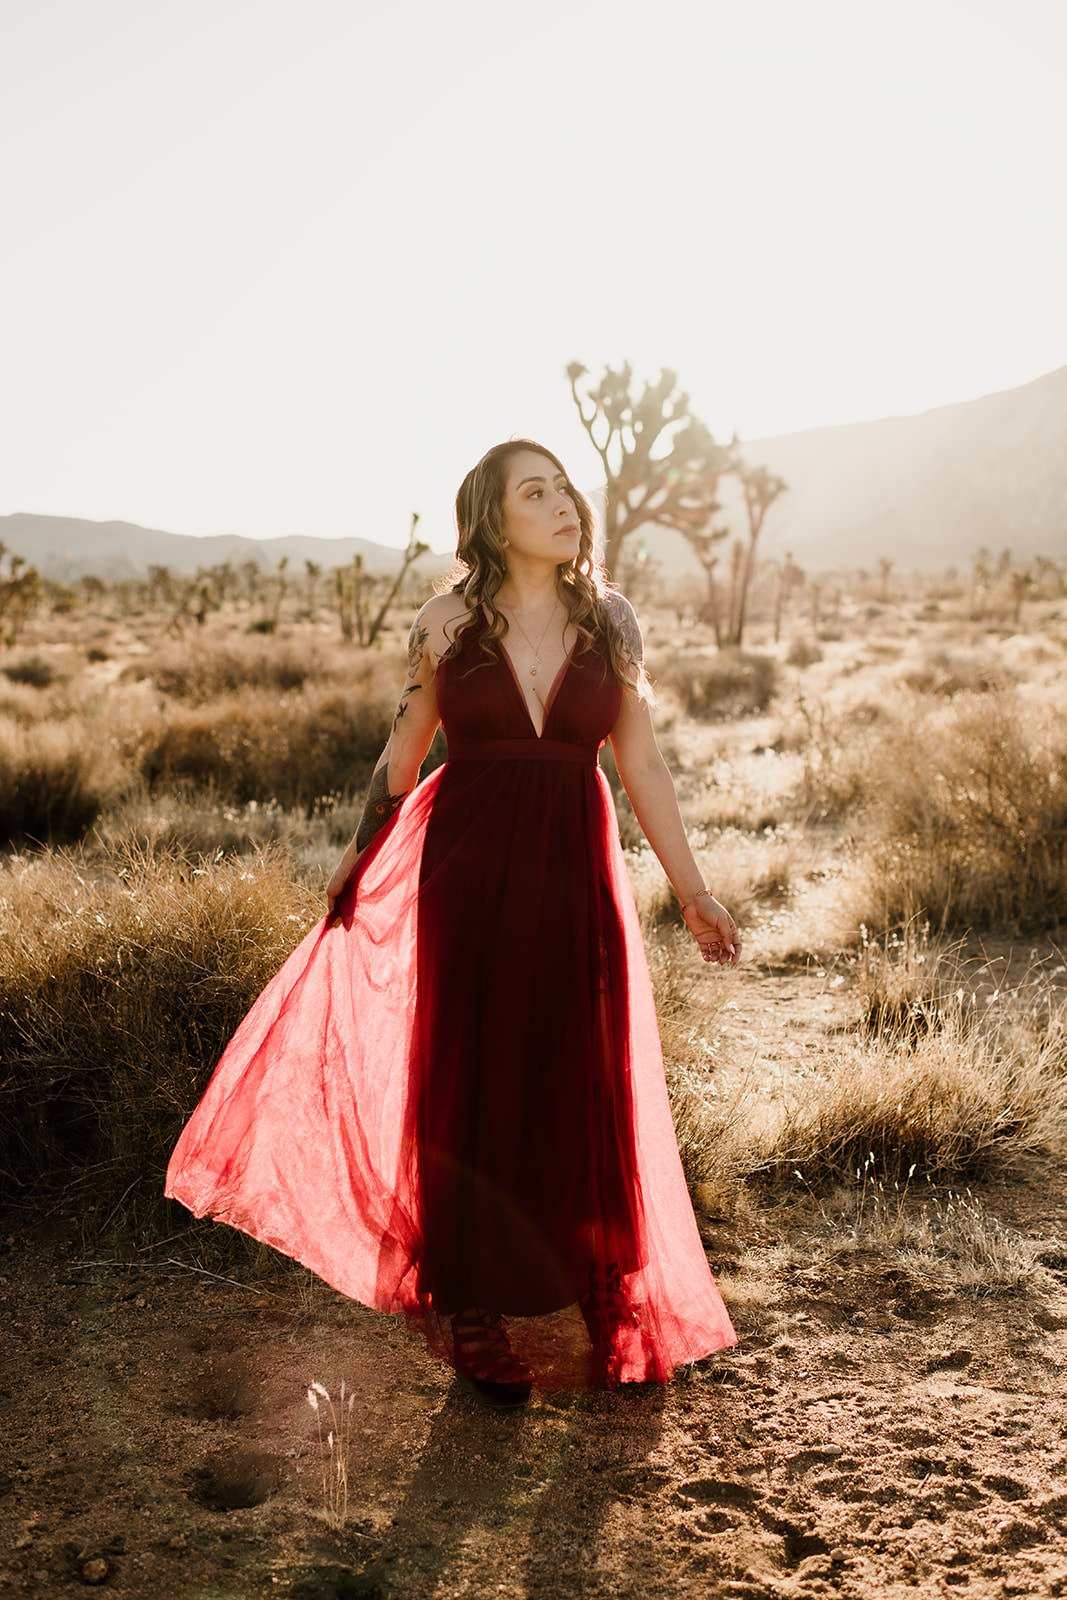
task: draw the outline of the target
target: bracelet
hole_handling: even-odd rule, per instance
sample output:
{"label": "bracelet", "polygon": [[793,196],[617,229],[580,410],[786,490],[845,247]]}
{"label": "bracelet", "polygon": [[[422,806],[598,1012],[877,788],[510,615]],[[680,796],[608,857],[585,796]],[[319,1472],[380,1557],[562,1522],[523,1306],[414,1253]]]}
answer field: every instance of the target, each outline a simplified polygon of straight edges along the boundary
{"label": "bracelet", "polygon": [[682,903],[680,909],[683,911],[702,897],[706,896],[714,898],[712,892],[706,888],[702,888],[699,892]]}

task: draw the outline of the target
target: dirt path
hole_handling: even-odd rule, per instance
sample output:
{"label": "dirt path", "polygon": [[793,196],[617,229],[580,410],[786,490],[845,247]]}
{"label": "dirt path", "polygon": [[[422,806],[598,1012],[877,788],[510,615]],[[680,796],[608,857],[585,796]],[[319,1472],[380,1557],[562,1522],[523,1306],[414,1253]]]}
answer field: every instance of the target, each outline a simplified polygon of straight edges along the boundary
{"label": "dirt path", "polygon": [[[1053,1595],[1067,1592],[1067,1296],[976,1301],[916,1285],[884,1259],[829,1262],[813,1233],[806,1252],[802,1206],[758,1213],[741,1243],[722,1225],[705,1225],[711,1260],[739,1282],[763,1280],[764,1294],[731,1304],[741,1345],[690,1369],[667,1388],[534,1396],[524,1415],[489,1413],[417,1345],[401,1322],[363,1309],[265,1251],[240,1286],[198,1273],[188,1240],[183,1267],[169,1244],[148,1253],[155,1265],[86,1262],[74,1237],[7,1233],[0,1288],[10,1310],[2,1379],[7,1443],[0,1482],[0,1593],[49,1597],[77,1591],[96,1576],[112,1594],[218,1600],[476,1596],[732,1596]],[[305,1388],[315,1378],[337,1396],[342,1376],[354,1397],[348,1524],[337,1530],[323,1516],[319,1443]],[[987,1205],[1049,1237],[1067,1238],[1067,1202],[1061,1177],[1040,1167],[986,1194]],[[788,1234],[788,1264],[765,1266]]]}

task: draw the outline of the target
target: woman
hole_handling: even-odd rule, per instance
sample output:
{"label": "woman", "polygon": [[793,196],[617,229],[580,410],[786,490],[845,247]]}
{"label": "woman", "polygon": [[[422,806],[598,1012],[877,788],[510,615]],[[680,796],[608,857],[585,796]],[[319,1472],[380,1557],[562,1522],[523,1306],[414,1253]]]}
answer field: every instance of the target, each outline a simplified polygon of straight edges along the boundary
{"label": "woman", "polygon": [[[741,945],[734,920],[703,884],[652,727],[637,617],[594,565],[592,512],[552,453],[526,439],[492,448],[466,477],[457,498],[459,576],[420,609],[410,631],[408,673],[358,829],[327,885],[328,914],[284,963],[234,1035],[171,1158],[165,1192],[295,1256],[344,1293],[379,1309],[404,1312],[437,1352],[494,1404],[523,1403],[535,1377],[559,1367],[550,1349],[532,1366],[511,1347],[505,1316],[534,1317],[578,1305],[593,1348],[595,1384],[669,1380],[675,1366],[737,1342],[702,1249],[677,1150],[644,951],[609,788],[596,756],[607,737],[638,820],[680,898],[683,916],[705,960],[736,965]],[[419,771],[439,724],[447,736],[448,760],[420,784]]]}

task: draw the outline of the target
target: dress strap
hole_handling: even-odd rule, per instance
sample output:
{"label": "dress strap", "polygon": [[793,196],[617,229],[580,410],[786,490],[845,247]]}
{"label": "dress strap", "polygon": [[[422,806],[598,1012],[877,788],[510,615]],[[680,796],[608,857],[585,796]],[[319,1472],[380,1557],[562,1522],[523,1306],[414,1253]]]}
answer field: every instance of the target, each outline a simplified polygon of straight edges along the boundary
{"label": "dress strap", "polygon": [[545,738],[479,739],[456,737],[448,739],[448,761],[473,761],[521,760],[565,762],[596,766],[599,746]]}

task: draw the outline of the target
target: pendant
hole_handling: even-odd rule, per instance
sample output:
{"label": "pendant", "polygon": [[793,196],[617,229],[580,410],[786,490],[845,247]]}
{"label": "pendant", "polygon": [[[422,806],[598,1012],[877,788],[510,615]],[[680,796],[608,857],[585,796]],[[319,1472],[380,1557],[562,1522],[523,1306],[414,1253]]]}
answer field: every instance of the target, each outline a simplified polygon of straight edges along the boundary
{"label": "pendant", "polygon": [[529,675],[533,677],[537,675],[538,669],[536,665],[532,665],[529,669]]}

